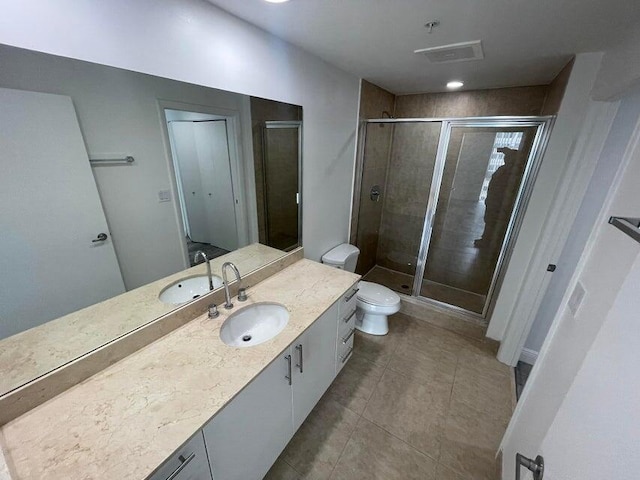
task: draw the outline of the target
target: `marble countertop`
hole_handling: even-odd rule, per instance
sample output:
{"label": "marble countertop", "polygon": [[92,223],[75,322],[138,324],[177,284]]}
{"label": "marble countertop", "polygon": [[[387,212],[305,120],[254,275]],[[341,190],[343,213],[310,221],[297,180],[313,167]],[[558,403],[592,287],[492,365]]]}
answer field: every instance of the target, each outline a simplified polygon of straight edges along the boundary
{"label": "marble countertop", "polygon": [[359,279],[358,275],[331,268],[309,260],[301,260],[248,290],[249,300],[244,305],[262,301],[274,301],[285,305],[290,313],[290,320],[284,330],[273,339],[251,348],[234,348],[223,344],[219,337],[220,327],[228,315],[239,309],[239,304],[230,312],[223,311],[217,319],[212,320],[203,315],[0,428],[0,440],[13,480],[40,479],[144,479],[207,422],[301,334],[354,283]]}
{"label": "marble countertop", "polygon": [[[69,314],[0,341],[0,396],[138,327],[176,309],[178,306],[161,302],[158,297],[161,290],[172,283],[184,278],[206,274],[206,266],[201,264]],[[282,251],[256,243],[211,260],[212,271],[219,276],[222,264],[226,261],[233,261],[244,275],[285,255]]]}

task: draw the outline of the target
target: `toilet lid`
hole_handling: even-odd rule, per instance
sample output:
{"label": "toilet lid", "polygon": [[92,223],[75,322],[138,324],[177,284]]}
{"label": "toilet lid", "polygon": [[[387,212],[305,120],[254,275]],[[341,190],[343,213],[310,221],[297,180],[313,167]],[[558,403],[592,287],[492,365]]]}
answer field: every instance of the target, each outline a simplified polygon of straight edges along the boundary
{"label": "toilet lid", "polygon": [[384,306],[392,306],[400,302],[400,298],[397,293],[384,286],[366,281],[361,281],[359,284],[359,290],[357,296],[359,300],[373,305]]}

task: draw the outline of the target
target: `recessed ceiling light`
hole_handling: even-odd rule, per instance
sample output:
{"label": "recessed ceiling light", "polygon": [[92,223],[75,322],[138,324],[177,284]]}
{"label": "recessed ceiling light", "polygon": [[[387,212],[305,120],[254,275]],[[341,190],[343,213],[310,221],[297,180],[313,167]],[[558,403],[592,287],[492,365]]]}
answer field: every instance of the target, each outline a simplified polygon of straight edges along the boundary
{"label": "recessed ceiling light", "polygon": [[266,2],[271,3],[276,3],[274,4],[280,3],[284,3],[290,0],[265,0]]}
{"label": "recessed ceiling light", "polygon": [[461,81],[451,81],[446,84],[448,89],[456,89],[460,88],[465,84]]}

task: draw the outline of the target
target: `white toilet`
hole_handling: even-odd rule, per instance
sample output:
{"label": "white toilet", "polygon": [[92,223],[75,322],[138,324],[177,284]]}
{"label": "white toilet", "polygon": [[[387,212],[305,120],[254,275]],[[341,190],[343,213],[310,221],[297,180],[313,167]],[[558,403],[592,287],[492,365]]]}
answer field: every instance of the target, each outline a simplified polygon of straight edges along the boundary
{"label": "white toilet", "polygon": [[[356,328],[362,332],[374,335],[386,335],[388,331],[388,316],[398,312],[400,308],[400,299],[399,295],[382,285],[364,281],[360,281],[357,296]],[[358,248],[349,244],[340,244],[322,256],[322,263],[337,268],[352,272],[355,271],[358,256],[360,252]]]}

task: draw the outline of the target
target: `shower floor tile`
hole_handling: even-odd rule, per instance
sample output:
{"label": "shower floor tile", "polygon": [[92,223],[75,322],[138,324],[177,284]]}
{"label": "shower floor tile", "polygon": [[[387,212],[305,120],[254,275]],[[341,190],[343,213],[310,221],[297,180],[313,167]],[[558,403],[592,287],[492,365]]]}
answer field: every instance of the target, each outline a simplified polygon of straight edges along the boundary
{"label": "shower floor tile", "polygon": [[[421,295],[440,302],[459,307],[472,312],[481,313],[486,299],[485,296],[433,282],[426,280],[422,283]],[[364,276],[363,280],[383,285],[399,293],[411,295],[414,276],[391,270],[377,265]]]}

